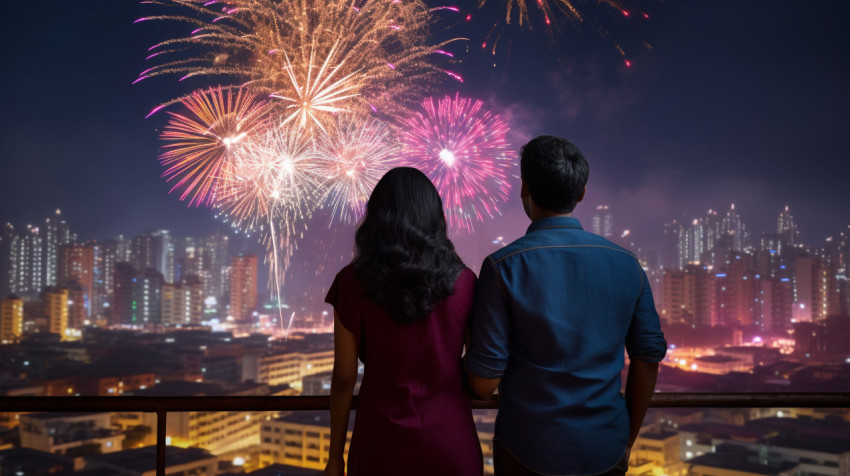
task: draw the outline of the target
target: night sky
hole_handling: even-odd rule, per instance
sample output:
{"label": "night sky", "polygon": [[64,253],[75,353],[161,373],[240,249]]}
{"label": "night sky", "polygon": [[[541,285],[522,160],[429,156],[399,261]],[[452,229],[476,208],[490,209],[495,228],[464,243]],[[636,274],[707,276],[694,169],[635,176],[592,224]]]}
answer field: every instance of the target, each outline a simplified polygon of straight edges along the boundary
{"label": "night sky", "polygon": [[[617,229],[629,228],[639,245],[650,249],[658,245],[662,224],[674,218],[702,216],[708,208],[726,210],[732,201],[756,236],[775,229],[776,215],[788,204],[801,229],[804,242],[816,245],[850,225],[850,169],[846,141],[850,112],[850,29],[846,28],[850,1],[799,2],[764,0],[629,2],[650,15],[617,16],[589,1],[587,12],[608,28],[609,38],[601,37],[589,20],[579,32],[566,24],[551,46],[541,29],[505,28],[496,57],[479,47],[499,10],[497,0],[491,0],[480,12],[472,1],[460,2],[462,13],[442,16],[437,37],[466,36],[470,42],[452,47],[464,61],[451,67],[465,77],[464,84],[446,80],[439,93],[476,95],[512,125],[511,141],[516,148],[533,136],[546,133],[567,137],[581,148],[592,166],[587,198],[575,212],[589,229],[591,209],[602,203],[611,205]],[[178,85],[176,77],[157,77],[131,86],[138,73],[149,66],[144,60],[148,46],[177,34],[159,22],[132,23],[140,16],[158,13],[157,7],[128,0],[48,1],[5,2],[0,29],[3,47],[0,220],[19,226],[40,222],[59,207],[81,239],[106,238],[122,233],[131,237],[147,228],[166,228],[177,236],[202,236],[221,228],[208,209],[186,209],[160,177],[158,130],[165,124],[165,114],[143,119],[153,107],[190,89],[209,85],[208,80],[194,78]],[[498,235],[510,240],[524,233],[527,223],[516,199],[504,207],[504,216],[480,225],[474,235],[463,232],[453,234],[462,255],[475,269]],[[326,241],[343,262],[350,247],[351,228],[313,224],[314,239],[299,252],[300,268],[309,269],[320,262],[338,267],[313,248],[313,241]],[[633,67],[626,68],[612,41],[622,45]]]}

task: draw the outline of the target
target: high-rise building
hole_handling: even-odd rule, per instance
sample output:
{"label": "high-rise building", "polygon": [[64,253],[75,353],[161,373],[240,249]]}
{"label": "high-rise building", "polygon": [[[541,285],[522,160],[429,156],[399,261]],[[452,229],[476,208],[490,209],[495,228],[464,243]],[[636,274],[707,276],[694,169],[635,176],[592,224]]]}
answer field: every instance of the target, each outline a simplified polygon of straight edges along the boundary
{"label": "high-rise building", "polygon": [[660,258],[662,267],[666,269],[683,269],[683,264],[679,260],[679,241],[680,237],[684,231],[682,226],[675,218],[672,222],[664,224],[663,235],[664,242]]}
{"label": "high-rise building", "polygon": [[257,306],[257,281],[258,277],[257,256],[253,254],[241,255],[233,257],[231,261],[230,282],[230,317],[237,321],[247,321]]}
{"label": "high-rise building", "polygon": [[664,271],[662,278],[662,296],[661,317],[665,322],[704,326],[712,325],[716,321],[715,298],[713,275],[706,267],[696,264],[688,264],[684,270],[669,269]]}
{"label": "high-rise building", "polygon": [[44,286],[54,286],[58,284],[59,280],[59,276],[58,272],[60,255],[59,254],[61,247],[76,242],[76,237],[71,231],[69,226],[61,214],[61,210],[57,209],[54,216],[46,218],[44,226],[41,230],[43,239],[44,255]]}
{"label": "high-rise building", "polygon": [[178,283],[167,283],[163,285],[162,294],[162,323],[171,325],[186,324],[199,324],[203,318],[204,302],[204,284],[198,276],[187,275]]}
{"label": "high-rise building", "polygon": [[[59,250],[57,281],[58,286],[71,288],[76,282],[82,289],[84,302],[76,304],[84,311],[86,320],[91,317],[92,304],[92,296],[94,288],[95,270],[95,244],[69,244],[61,246]],[[73,322],[72,327],[78,328],[83,322]]]}
{"label": "high-rise building", "polygon": [[66,331],[68,327],[69,313],[69,293],[67,289],[52,287],[46,287],[43,294],[43,301],[42,301],[44,312],[48,322],[48,331],[53,334],[58,334],[64,340],[66,337]]}
{"label": "high-rise building", "polygon": [[747,326],[756,324],[760,313],[757,297],[760,290],[755,278],[753,256],[746,253],[737,252],[731,255],[727,265],[715,273],[717,294],[717,307],[718,323],[722,325],[740,325]]}
{"label": "high-rise building", "polygon": [[162,274],[152,267],[142,272],[138,271],[127,262],[118,262],[116,266],[114,276],[113,302],[111,308],[111,323],[122,325],[134,325],[157,324],[161,322],[162,312],[162,292],[164,281]]}
{"label": "high-rise building", "polygon": [[26,230],[14,237],[11,242],[10,265],[10,291],[15,294],[24,298],[36,298],[44,286],[42,238],[38,227],[27,225]]}
{"label": "high-rise building", "polygon": [[613,215],[610,209],[609,205],[598,205],[592,219],[592,233],[608,238],[615,236],[614,235],[614,230]]}
{"label": "high-rise building", "polygon": [[11,278],[10,267],[11,261],[10,261],[12,250],[12,242],[15,236],[14,226],[10,223],[6,223],[0,230],[0,296],[5,296],[9,294],[11,290],[10,286]]}
{"label": "high-rise building", "polygon": [[759,322],[762,330],[778,332],[791,330],[792,320],[793,291],[790,278],[772,278],[759,275],[759,288],[760,311]]}
{"label": "high-rise building", "polygon": [[4,344],[15,343],[22,336],[23,330],[23,300],[14,295],[9,295],[0,302],[0,344]]}
{"label": "high-rise building", "polygon": [[130,262],[133,267],[138,270],[155,269],[162,274],[166,282],[174,282],[174,244],[168,230],[147,230],[142,234],[132,239],[131,247],[131,255]]}
{"label": "high-rise building", "polygon": [[202,259],[204,268],[204,276],[209,275],[209,282],[205,279],[205,294],[208,296],[214,296],[218,300],[229,295],[229,288],[228,290],[225,283],[229,278],[229,272],[228,267],[230,262],[229,245],[229,236],[219,233],[215,233],[205,239],[203,245],[203,255]]}
{"label": "high-rise building", "polygon": [[731,237],[731,245],[733,251],[741,251],[747,249],[750,244],[749,231],[735,207],[734,203],[732,203],[729,210],[723,218],[721,224],[722,234],[727,235]]}
{"label": "high-rise building", "polygon": [[777,221],[777,233],[781,238],[783,244],[789,247],[794,247],[799,241],[799,231],[788,206],[786,205],[783,211],[779,215]]}

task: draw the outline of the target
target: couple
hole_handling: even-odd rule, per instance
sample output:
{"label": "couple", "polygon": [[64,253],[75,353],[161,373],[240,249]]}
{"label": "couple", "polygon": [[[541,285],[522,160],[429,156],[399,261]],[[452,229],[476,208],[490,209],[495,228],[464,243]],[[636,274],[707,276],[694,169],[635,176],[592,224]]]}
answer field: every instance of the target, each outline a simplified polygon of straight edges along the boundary
{"label": "couple", "polygon": [[[587,162],[575,145],[558,137],[540,136],[521,148],[522,203],[532,222],[525,236],[487,257],[478,278],[464,265],[446,234],[446,225],[439,193],[423,173],[411,168],[392,169],[378,182],[368,202],[366,214],[355,235],[356,258],[338,273],[325,300],[335,307],[335,357],[330,401],[331,437],[326,475],[344,475],[343,455],[358,357],[365,367],[348,459],[349,476],[404,475],[451,476],[482,475],[482,455],[470,407],[470,394],[486,400],[499,386],[500,402],[493,445],[495,475],[570,475],[625,474],[630,450],[644,417],[666,347],[645,273],[633,254],[583,229],[570,212],[583,197],[589,172]],[[620,392],[625,347],[631,362],[624,397]]]}

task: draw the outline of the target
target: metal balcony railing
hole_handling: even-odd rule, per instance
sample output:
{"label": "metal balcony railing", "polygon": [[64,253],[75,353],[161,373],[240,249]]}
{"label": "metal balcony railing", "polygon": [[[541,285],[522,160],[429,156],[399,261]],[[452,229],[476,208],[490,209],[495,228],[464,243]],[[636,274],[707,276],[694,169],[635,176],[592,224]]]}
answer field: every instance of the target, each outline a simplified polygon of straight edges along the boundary
{"label": "metal balcony railing", "polygon": [[[211,396],[159,397],[120,396],[116,397],[0,397],[0,412],[148,412],[157,414],[156,476],[165,476],[166,424],[167,413],[198,411],[208,412],[329,410],[329,396],[272,396],[250,397]],[[649,407],[736,408],[850,408],[850,393],[655,393]],[[472,400],[472,409],[498,409],[498,398],[484,401]],[[358,405],[356,395],[352,404],[353,409]]]}

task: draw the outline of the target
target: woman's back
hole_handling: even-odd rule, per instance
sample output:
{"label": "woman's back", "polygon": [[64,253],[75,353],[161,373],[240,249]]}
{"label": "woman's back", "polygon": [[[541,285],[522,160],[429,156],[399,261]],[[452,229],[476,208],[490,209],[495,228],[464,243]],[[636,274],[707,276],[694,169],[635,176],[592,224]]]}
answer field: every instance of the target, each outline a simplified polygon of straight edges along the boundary
{"label": "woman's back", "polygon": [[349,265],[339,273],[328,294],[327,301],[335,306],[339,320],[356,338],[359,356],[365,367],[349,456],[348,471],[350,475],[406,474],[477,475],[482,471],[480,447],[471,414],[469,397],[463,390],[463,374],[460,358],[474,290],[475,276],[469,269],[463,269],[455,282],[454,293],[437,304],[429,316],[404,324],[396,322],[383,306],[366,296],[366,286],[357,276],[353,265]]}

